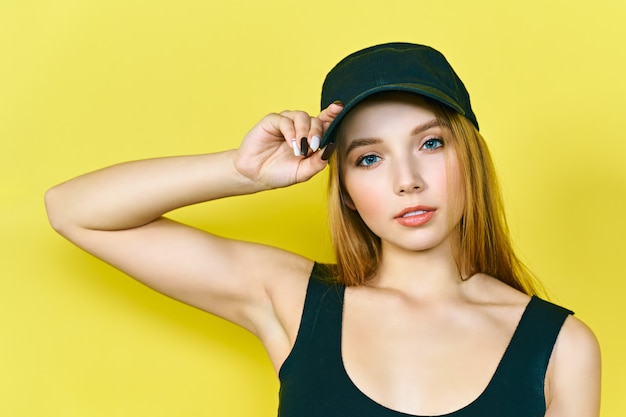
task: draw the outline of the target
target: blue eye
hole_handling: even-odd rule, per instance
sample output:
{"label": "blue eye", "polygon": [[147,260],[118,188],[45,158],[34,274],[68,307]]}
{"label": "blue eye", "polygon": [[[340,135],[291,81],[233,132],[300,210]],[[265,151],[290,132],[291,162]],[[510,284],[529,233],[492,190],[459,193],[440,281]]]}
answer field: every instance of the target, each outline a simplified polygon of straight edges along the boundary
{"label": "blue eye", "polygon": [[376,155],[365,155],[357,159],[356,165],[359,166],[370,166],[376,163],[380,160],[380,157]]}
{"label": "blue eye", "polygon": [[444,146],[444,143],[442,139],[436,138],[433,138],[426,140],[422,146],[423,149],[429,150],[433,150]]}

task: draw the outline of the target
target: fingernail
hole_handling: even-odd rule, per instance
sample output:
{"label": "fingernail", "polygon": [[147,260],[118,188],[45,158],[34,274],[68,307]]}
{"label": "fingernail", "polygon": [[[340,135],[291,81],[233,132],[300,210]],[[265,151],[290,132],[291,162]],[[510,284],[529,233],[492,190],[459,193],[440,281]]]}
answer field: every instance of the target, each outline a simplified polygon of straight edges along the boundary
{"label": "fingernail", "polygon": [[307,137],[302,137],[300,143],[300,154],[303,156],[307,156],[308,152],[309,146],[308,147]]}
{"label": "fingernail", "polygon": [[331,156],[335,148],[335,144],[336,143],[332,142],[328,144],[324,150],[321,157],[322,160],[327,161]]}
{"label": "fingernail", "polygon": [[319,136],[314,136],[311,138],[311,142],[310,147],[313,152],[315,152],[317,151],[319,147],[320,141],[321,140]]}
{"label": "fingernail", "polygon": [[294,156],[299,156],[300,154],[297,144],[297,140],[295,138],[291,140],[293,150],[294,154]]}
{"label": "fingernail", "polygon": [[343,107],[344,105],[342,101],[338,100],[334,101],[332,104],[338,105]]}

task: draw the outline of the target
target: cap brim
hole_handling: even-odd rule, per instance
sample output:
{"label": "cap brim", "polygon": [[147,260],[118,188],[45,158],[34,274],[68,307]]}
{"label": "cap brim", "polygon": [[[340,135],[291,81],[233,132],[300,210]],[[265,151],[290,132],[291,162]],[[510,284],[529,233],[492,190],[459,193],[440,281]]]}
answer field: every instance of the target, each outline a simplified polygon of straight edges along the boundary
{"label": "cap brim", "polygon": [[387,84],[367,90],[355,97],[347,103],[344,103],[344,107],[337,117],[333,120],[321,139],[320,148],[323,149],[330,143],[336,142],[336,130],[341,122],[349,112],[363,100],[375,94],[382,92],[389,92],[393,91],[406,92],[424,96],[435,100],[451,108],[461,114],[465,115],[463,109],[451,98],[440,91],[425,85],[415,84]]}

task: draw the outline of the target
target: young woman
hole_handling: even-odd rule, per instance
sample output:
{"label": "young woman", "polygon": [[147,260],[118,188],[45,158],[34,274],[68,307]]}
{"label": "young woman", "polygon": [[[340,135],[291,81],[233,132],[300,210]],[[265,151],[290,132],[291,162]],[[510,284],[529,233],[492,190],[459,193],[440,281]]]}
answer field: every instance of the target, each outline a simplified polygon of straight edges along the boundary
{"label": "young woman", "polygon": [[[279,416],[289,417],[507,416],[593,417],[599,415],[599,348],[591,331],[568,311],[538,298],[535,284],[511,249],[491,160],[464,86],[442,55],[426,46],[399,43],[379,45],[359,51],[342,60],[328,75],[322,93],[322,111],[316,118],[298,110],[267,115],[248,133],[238,149],[214,154],[145,160],[121,164],[83,175],[50,189],[45,198],[52,227],[72,242],[158,291],[240,325],[255,334],[263,343],[281,380]],[[305,181],[324,169],[330,161],[330,220],[338,264],[324,266],[292,253],[264,245],[224,239],[165,218],[164,213],[190,204],[281,187]]]}

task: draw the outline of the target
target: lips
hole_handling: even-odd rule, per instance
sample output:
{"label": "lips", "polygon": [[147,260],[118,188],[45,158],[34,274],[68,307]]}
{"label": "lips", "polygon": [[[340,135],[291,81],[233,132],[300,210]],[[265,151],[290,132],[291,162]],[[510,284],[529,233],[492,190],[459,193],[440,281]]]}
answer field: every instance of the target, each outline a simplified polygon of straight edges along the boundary
{"label": "lips", "polygon": [[404,226],[411,227],[421,226],[429,221],[436,213],[436,209],[431,207],[423,206],[407,207],[399,213],[395,218],[396,222]]}

